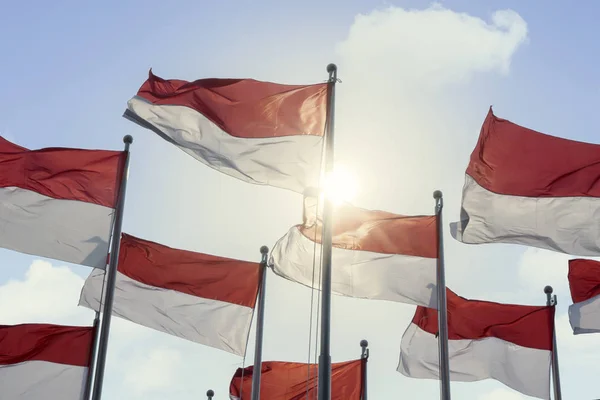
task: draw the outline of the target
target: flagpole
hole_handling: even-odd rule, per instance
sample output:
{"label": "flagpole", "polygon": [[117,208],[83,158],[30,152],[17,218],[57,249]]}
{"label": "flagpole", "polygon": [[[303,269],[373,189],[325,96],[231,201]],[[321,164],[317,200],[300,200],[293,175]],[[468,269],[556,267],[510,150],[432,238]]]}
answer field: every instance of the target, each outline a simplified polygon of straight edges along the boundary
{"label": "flagpole", "polygon": [[[557,345],[555,325],[553,320],[553,343],[552,360],[551,364],[552,368],[552,377],[554,393],[554,400],[562,400],[561,386],[560,381],[558,358],[557,349]],[[552,286],[546,286],[544,289],[547,299],[547,306],[555,307],[557,304],[557,295],[552,296],[553,290]]]}
{"label": "flagpole", "polygon": [[438,248],[437,271],[438,309],[438,326],[439,334],[438,341],[440,365],[439,369],[440,381],[440,400],[451,400],[450,385],[450,377],[448,347],[447,301],[446,296],[445,271],[444,257],[442,212],[443,210],[443,196],[441,191],[437,190],[432,194],[436,201],[435,210],[437,226]]}
{"label": "flagpole", "polygon": [[109,264],[105,273],[107,277],[105,298],[98,348],[98,356],[96,366],[93,395],[92,400],[101,400],[108,343],[116,279],[120,247],[120,243],[126,190],[129,168],[129,163],[130,153],[129,148],[133,141],[132,136],[126,135],[123,139],[125,146],[124,150],[126,154],[117,207],[115,211],[115,219],[110,252],[110,257]]}
{"label": "flagpole", "polygon": [[94,375],[95,367],[94,369],[97,350],[96,344],[99,334],[99,329],[100,315],[99,311],[96,311],[94,320],[93,325],[94,333],[94,337],[92,342],[92,346],[89,365],[88,366],[88,370],[85,388],[83,400],[88,400],[90,396],[91,392]]}
{"label": "flagpole", "polygon": [[260,400],[260,390],[262,366],[262,352],[263,338],[264,318],[265,298],[267,267],[267,257],[269,250],[267,246],[263,246],[260,248],[261,256],[260,271],[261,275],[261,282],[259,288],[257,311],[255,346],[254,360],[252,382],[251,400]]}
{"label": "flagpole", "polygon": [[207,400],[212,400],[214,396],[214,391],[212,390],[208,390],[206,394],[207,396]]}
{"label": "flagpole", "polygon": [[[320,351],[318,371],[318,400],[331,400],[331,365],[330,342],[331,311],[332,239],[333,207],[332,201],[325,196],[324,201],[323,221],[322,250],[321,313],[321,322]],[[332,173],[334,160],[334,153],[333,149],[334,141],[335,86],[337,79],[337,65],[329,64],[326,69],[329,74],[327,96],[325,144],[325,173]]]}
{"label": "flagpole", "polygon": [[362,349],[361,353],[362,367],[362,375],[361,380],[362,378],[361,400],[367,400],[367,365],[369,354],[368,341],[364,339],[360,343],[361,349]]}

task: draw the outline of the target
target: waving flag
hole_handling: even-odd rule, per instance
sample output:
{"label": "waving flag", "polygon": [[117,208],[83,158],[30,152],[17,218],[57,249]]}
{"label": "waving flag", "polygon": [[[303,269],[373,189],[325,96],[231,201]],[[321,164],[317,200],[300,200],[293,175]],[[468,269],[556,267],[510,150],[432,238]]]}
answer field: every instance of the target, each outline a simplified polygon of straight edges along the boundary
{"label": "waving flag", "polygon": [[569,270],[568,277],[573,304],[569,308],[569,318],[574,334],[595,333],[600,333],[600,262],[591,260],[576,259],[569,261]]}
{"label": "waving flag", "polygon": [[[156,330],[239,355],[244,355],[258,290],[260,274],[259,264],[177,249],[124,234],[121,241],[113,307],[113,314],[122,318]],[[100,300],[105,272],[95,269],[85,282],[78,305],[100,311]]]}
{"label": "waving flag", "polygon": [[92,327],[76,327],[42,324],[23,324],[11,326],[0,326],[0,398],[7,400],[82,400],[90,361],[90,355],[94,336]]}
{"label": "waving flag", "polygon": [[2,139],[0,143],[0,247],[20,252],[103,269],[106,264],[111,227],[118,196],[125,155],[122,151],[89,150],[62,148],[49,148],[37,150],[28,150]]}
{"label": "waving flag", "polygon": [[[313,364],[286,362],[271,362],[262,362],[261,375],[261,398],[267,400],[294,400],[307,398],[312,399],[317,397],[317,382],[318,364]],[[331,381],[331,400],[361,400],[363,387],[362,378],[362,370],[364,359],[332,364]],[[253,365],[243,369],[239,367],[232,379],[230,386],[230,399],[235,400],[249,400],[251,392]]]}
{"label": "waving flag", "polygon": [[[371,211],[343,204],[334,209],[332,263],[332,292],[338,294],[353,297],[372,299],[388,300],[437,308],[436,282],[437,249],[436,216],[403,216],[381,211]],[[313,265],[320,265],[322,222],[321,211],[315,198],[305,198],[304,224],[292,227],[285,236],[278,241],[272,250],[270,262],[276,274],[290,280],[310,287],[313,283]],[[315,287],[320,282],[316,278]]]}
{"label": "waving flag", "polygon": [[[448,290],[447,296],[450,380],[455,381],[470,382],[492,378],[524,394],[543,399],[550,399],[550,372],[554,317],[554,307],[543,307],[502,304],[484,301],[470,300],[460,297]],[[414,378],[439,379],[438,330],[438,316],[436,310],[418,307],[412,322],[402,337],[400,358],[398,369],[402,374]]]}
{"label": "waving flag", "polygon": [[600,210],[600,145],[579,142],[546,135],[496,117],[490,109],[482,127],[478,143],[472,153],[463,190],[462,207],[460,221],[451,225],[451,233],[457,240],[470,244],[493,243],[511,243],[543,248],[565,253],[586,256],[600,256],[600,226],[597,221]]}
{"label": "waving flag", "polygon": [[303,193],[307,187],[319,187],[319,181],[326,111],[327,84],[301,85],[285,85],[246,79],[203,79],[190,82],[179,80],[165,80],[149,72],[149,77],[136,94],[128,103],[125,117],[149,129],[203,163],[221,172],[250,183],[275,186]]}

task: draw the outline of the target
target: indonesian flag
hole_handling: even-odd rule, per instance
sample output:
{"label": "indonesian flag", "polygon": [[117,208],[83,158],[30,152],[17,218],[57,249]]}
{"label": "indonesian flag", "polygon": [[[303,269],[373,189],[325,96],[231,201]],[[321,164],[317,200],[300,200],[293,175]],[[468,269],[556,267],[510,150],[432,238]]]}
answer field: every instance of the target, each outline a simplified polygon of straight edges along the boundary
{"label": "indonesian flag", "polygon": [[203,163],[223,173],[250,183],[275,186],[303,193],[306,187],[319,187],[321,160],[326,111],[327,84],[302,85],[285,85],[246,79],[203,79],[190,82],[179,80],[166,80],[154,75],[150,70],[148,79],[129,102],[124,116],[140,125],[149,129]]}
{"label": "indonesian flag", "polygon": [[600,256],[600,226],[597,221],[600,210],[600,145],[567,140],[537,132],[496,117],[490,109],[482,127],[478,143],[472,153],[463,190],[461,221],[451,224],[452,235],[458,240],[470,244],[493,243],[507,243],[527,245],[565,253],[586,256]]}
{"label": "indonesian flag", "polygon": [[576,259],[569,261],[569,270],[568,277],[573,304],[569,308],[569,318],[574,334],[596,333],[600,333],[600,262],[591,260]]}
{"label": "indonesian flag", "polygon": [[[261,386],[260,395],[263,400],[284,400],[311,399],[316,398],[318,389],[318,364],[270,361],[261,363]],[[357,360],[332,364],[331,383],[331,400],[361,400],[363,387],[362,376],[362,369],[366,359]],[[232,379],[230,386],[230,400],[251,400],[253,365],[244,369],[238,368]]]}
{"label": "indonesian flag", "polygon": [[122,151],[88,150],[64,148],[48,148],[37,150],[29,150],[0,138],[0,247],[24,253],[97,268],[105,268],[111,228],[118,196],[126,153]]}
{"label": "indonesian flag", "polygon": [[[502,304],[484,301],[470,300],[460,297],[448,290],[447,295],[450,380],[455,381],[472,382],[491,378],[501,382],[515,390],[527,395],[543,399],[550,399],[550,372],[554,318],[554,307],[545,307]],[[438,314],[436,310],[418,307],[412,322],[402,337],[400,360],[397,370],[408,377],[431,379],[439,379],[438,327]]]}
{"label": "indonesian flag", "polygon": [[0,326],[0,397],[4,400],[83,400],[84,392],[94,335],[94,329],[90,327],[78,327],[41,324],[24,324],[11,326]]}
{"label": "indonesian flag", "polygon": [[[403,216],[381,211],[373,211],[342,204],[335,208],[333,218],[332,279],[332,291],[336,294],[359,298],[388,300],[437,308],[436,278],[437,252],[436,216]],[[292,227],[276,244],[271,253],[270,262],[276,274],[289,280],[308,286],[320,286],[319,273],[313,274],[313,266],[320,266],[322,223],[322,209],[314,198],[305,198],[304,224]]]}
{"label": "indonesian flag", "polygon": [[[238,355],[244,355],[260,281],[260,269],[259,264],[176,249],[128,235],[123,233],[121,241],[113,307],[113,314],[119,317],[150,328]],[[79,305],[99,311],[101,306],[100,301],[105,272],[95,269],[86,280],[80,298]]]}

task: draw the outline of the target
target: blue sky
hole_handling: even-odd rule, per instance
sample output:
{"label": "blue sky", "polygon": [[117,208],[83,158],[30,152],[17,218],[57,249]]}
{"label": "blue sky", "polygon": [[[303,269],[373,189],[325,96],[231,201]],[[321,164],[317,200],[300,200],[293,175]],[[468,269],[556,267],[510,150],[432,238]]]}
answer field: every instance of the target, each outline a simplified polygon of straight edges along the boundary
{"label": "blue sky", "polygon": [[[591,122],[600,97],[597,69],[600,47],[595,17],[600,9],[598,2],[580,1],[576,7],[564,2],[522,1],[483,2],[442,1],[446,12],[437,20],[432,13],[402,13],[398,11],[428,9],[430,2],[349,0],[288,2],[264,1],[93,2],[8,2],[0,15],[0,135],[29,148],[56,146],[121,149],[124,134],[133,134],[132,161],[124,231],[176,247],[258,261],[260,245],[271,245],[299,220],[301,200],[297,195],[272,188],[256,187],[216,173],[121,117],[128,99],[135,94],[150,68],[164,78],[246,77],[290,83],[325,81],[327,62],[337,62],[342,83],[338,89],[336,159],[354,170],[360,181],[356,204],[405,214],[430,213],[433,207],[432,191],[439,188],[446,194],[446,222],[458,218],[463,172],[489,104],[498,116],[544,132],[573,139],[598,143],[597,129]],[[540,304],[544,301],[543,286],[549,282],[558,290],[561,328],[559,341],[565,399],[599,397],[593,373],[581,372],[600,351],[600,339],[571,336],[564,318],[569,299],[566,283],[566,259],[561,255],[510,245],[469,247],[452,241],[447,234],[448,285],[464,296],[506,302]],[[105,398],[185,399],[198,398],[210,387],[217,393],[215,400],[225,399],[229,380],[242,359],[124,323],[118,323],[112,335]],[[333,361],[357,357],[363,336],[371,341],[371,398],[399,396],[437,399],[437,382],[408,379],[395,372],[401,336],[415,309],[406,305],[335,298],[334,307]],[[36,258],[3,250],[0,254],[0,322],[11,323],[39,320],[61,323],[90,323],[93,315],[76,307],[78,291],[88,269],[54,262],[25,275]],[[310,292],[269,275],[265,357],[269,359],[306,361]],[[511,399],[514,394],[495,381],[452,385],[454,398],[480,400]],[[507,8],[514,11],[508,28],[493,25],[493,13]]]}

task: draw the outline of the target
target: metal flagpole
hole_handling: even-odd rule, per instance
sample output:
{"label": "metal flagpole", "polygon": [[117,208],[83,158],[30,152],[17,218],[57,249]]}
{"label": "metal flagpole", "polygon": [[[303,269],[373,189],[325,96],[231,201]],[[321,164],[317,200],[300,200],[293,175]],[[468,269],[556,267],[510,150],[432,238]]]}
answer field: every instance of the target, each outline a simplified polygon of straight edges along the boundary
{"label": "metal flagpole", "polygon": [[214,396],[214,391],[212,390],[208,390],[206,394],[207,396],[207,400],[212,400]]}
{"label": "metal flagpole", "polygon": [[99,334],[99,329],[100,315],[99,311],[96,311],[94,320],[93,324],[94,332],[94,338],[92,342],[92,350],[90,358],[90,362],[88,367],[88,371],[85,388],[83,400],[88,400],[91,393],[94,374],[95,369],[94,369],[97,350],[96,344]]}
{"label": "metal flagpole", "polygon": [[367,400],[367,365],[369,354],[368,341],[364,339],[360,343],[361,349],[362,349],[361,353],[362,365],[362,381],[361,400]]}
{"label": "metal flagpole", "polygon": [[[560,380],[558,359],[557,348],[556,333],[553,320],[553,347],[551,364],[552,370],[552,377],[554,393],[554,400],[562,400]],[[552,286],[546,286],[544,289],[547,299],[547,306],[555,307],[557,304],[557,295],[552,296],[553,290]]]}
{"label": "metal flagpole", "polygon": [[[322,246],[321,319],[320,353],[318,371],[318,400],[331,400],[331,366],[330,343],[331,308],[331,287],[332,237],[333,205],[330,199],[325,196],[324,202],[323,221]],[[325,173],[331,173],[333,169],[334,159],[333,160],[334,130],[335,88],[337,77],[337,65],[329,64],[326,69],[329,74],[327,97],[325,144],[326,148],[325,159]]]}
{"label": "metal flagpole", "polygon": [[105,299],[98,346],[98,356],[96,366],[93,395],[92,399],[97,400],[101,399],[108,343],[112,310],[120,247],[120,243],[126,190],[129,168],[129,161],[130,155],[129,148],[133,140],[132,136],[126,135],[123,139],[126,155],[119,195],[117,207],[115,211],[115,219],[110,252],[110,257],[109,264],[105,273],[107,277]]}
{"label": "metal flagpole", "polygon": [[257,311],[257,319],[255,343],[254,363],[253,368],[252,385],[251,400],[260,400],[260,390],[262,366],[262,350],[263,338],[264,318],[265,298],[267,267],[267,257],[269,250],[267,246],[263,246],[259,249],[262,255],[260,264],[261,276],[261,282],[259,288]]}
{"label": "metal flagpole", "polygon": [[432,194],[436,201],[435,208],[437,227],[438,250],[437,271],[438,307],[438,326],[439,334],[438,338],[439,356],[440,365],[439,369],[440,381],[440,400],[451,400],[450,387],[449,359],[448,350],[448,335],[447,308],[444,259],[442,211],[443,211],[443,196],[441,191],[437,190]]}

